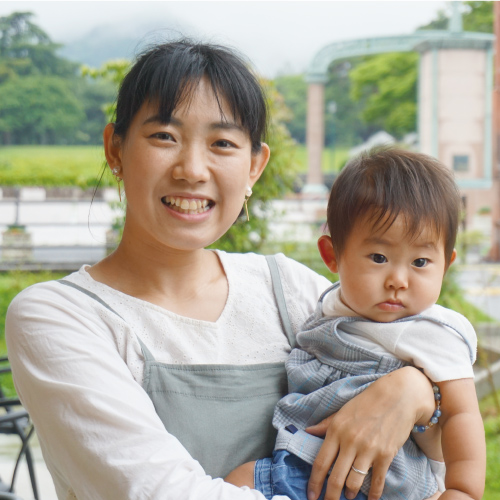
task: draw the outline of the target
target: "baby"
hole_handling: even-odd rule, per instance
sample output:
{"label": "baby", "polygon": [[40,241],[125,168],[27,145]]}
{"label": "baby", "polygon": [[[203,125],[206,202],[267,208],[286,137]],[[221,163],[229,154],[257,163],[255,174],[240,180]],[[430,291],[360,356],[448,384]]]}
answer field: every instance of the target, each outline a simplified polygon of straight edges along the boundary
{"label": "baby", "polygon": [[[472,366],[476,357],[477,340],[471,324],[460,314],[435,304],[440,294],[444,274],[456,256],[455,246],[461,199],[450,170],[429,156],[402,150],[384,148],[370,151],[350,161],[335,180],[329,199],[327,218],[330,236],[322,235],[318,242],[319,251],[328,268],[339,275],[339,281],[321,295],[315,314],[308,319],[297,337],[298,348],[293,350],[287,362],[289,393],[277,405],[273,420],[278,433],[273,457],[245,464],[231,473],[226,480],[239,486],[247,485],[261,491],[269,500],[274,495],[285,495],[294,500],[315,500],[316,495],[306,491],[312,465],[323,441],[305,430],[337,411],[352,398],[384,374],[408,365],[421,368],[434,385],[436,409],[429,423],[414,427],[411,436],[399,451],[387,471],[382,499],[424,500],[442,491],[441,500],[464,499],[480,500],[484,491],[485,468],[484,432],[475,390]],[[348,483],[363,482],[357,499],[366,499],[371,485],[371,463],[362,463],[354,457]],[[319,499],[339,499],[339,491],[326,481]],[[340,498],[354,498],[354,492],[345,489]]]}

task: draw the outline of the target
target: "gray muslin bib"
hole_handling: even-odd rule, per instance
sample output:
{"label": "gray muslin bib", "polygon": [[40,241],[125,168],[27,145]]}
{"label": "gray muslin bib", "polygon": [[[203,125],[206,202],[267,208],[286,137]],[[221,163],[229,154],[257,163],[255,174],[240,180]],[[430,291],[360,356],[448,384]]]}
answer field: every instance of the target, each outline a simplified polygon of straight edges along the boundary
{"label": "gray muslin bib", "polygon": [[[245,365],[209,364],[183,365],[157,362],[141,339],[137,337],[144,357],[143,387],[153,402],[156,411],[168,432],[175,436],[211,477],[223,477],[242,463],[272,455],[277,434],[272,422],[275,405],[287,392],[287,379],[284,362]],[[283,327],[291,346],[295,347],[295,337],[292,331],[286,307],[277,264],[273,256],[266,256],[272,278],[275,297]],[[99,302],[110,310],[118,314],[96,295],[68,281],[60,280],[64,284],[76,288]]]}

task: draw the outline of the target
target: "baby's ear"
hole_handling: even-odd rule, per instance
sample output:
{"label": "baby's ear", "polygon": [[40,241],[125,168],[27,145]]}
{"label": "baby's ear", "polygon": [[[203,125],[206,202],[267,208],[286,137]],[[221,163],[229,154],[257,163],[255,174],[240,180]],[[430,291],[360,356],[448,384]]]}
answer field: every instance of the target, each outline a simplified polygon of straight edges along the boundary
{"label": "baby's ear", "polygon": [[453,249],[453,252],[452,252],[448,266],[450,266],[455,260],[457,256],[457,252],[456,249]]}
{"label": "baby's ear", "polygon": [[333,247],[331,237],[326,235],[322,235],[318,241],[318,248],[322,259],[330,271],[334,273],[338,273],[338,264]]}

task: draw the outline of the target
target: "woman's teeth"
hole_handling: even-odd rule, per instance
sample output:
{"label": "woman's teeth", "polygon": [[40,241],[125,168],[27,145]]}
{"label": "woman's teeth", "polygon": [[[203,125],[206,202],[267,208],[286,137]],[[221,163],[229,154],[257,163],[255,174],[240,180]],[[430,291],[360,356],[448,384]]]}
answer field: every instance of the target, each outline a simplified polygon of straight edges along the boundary
{"label": "woman's teeth", "polygon": [[182,213],[189,214],[197,214],[206,212],[210,208],[210,204],[209,200],[205,199],[190,199],[168,196],[163,198],[165,204],[167,205],[175,211]]}

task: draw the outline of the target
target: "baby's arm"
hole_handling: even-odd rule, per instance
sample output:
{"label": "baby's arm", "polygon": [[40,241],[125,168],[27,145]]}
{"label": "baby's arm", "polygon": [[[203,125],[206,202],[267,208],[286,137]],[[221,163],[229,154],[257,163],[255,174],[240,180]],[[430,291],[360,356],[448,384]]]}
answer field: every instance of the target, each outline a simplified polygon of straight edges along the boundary
{"label": "baby's arm", "polygon": [[445,482],[446,490],[439,500],[457,500],[468,499],[481,500],[484,491],[485,481],[486,455],[484,430],[479,408],[473,379],[468,378],[436,383],[440,388],[442,399],[441,411],[442,415],[439,421],[442,433],[442,445],[446,471]]}
{"label": "baby's arm", "polygon": [[[428,458],[435,461],[442,462],[444,461],[441,441],[442,435],[441,428],[438,424],[428,429],[423,433],[413,433],[412,436],[419,447]],[[418,422],[417,425],[421,424],[426,425],[426,422]]]}

